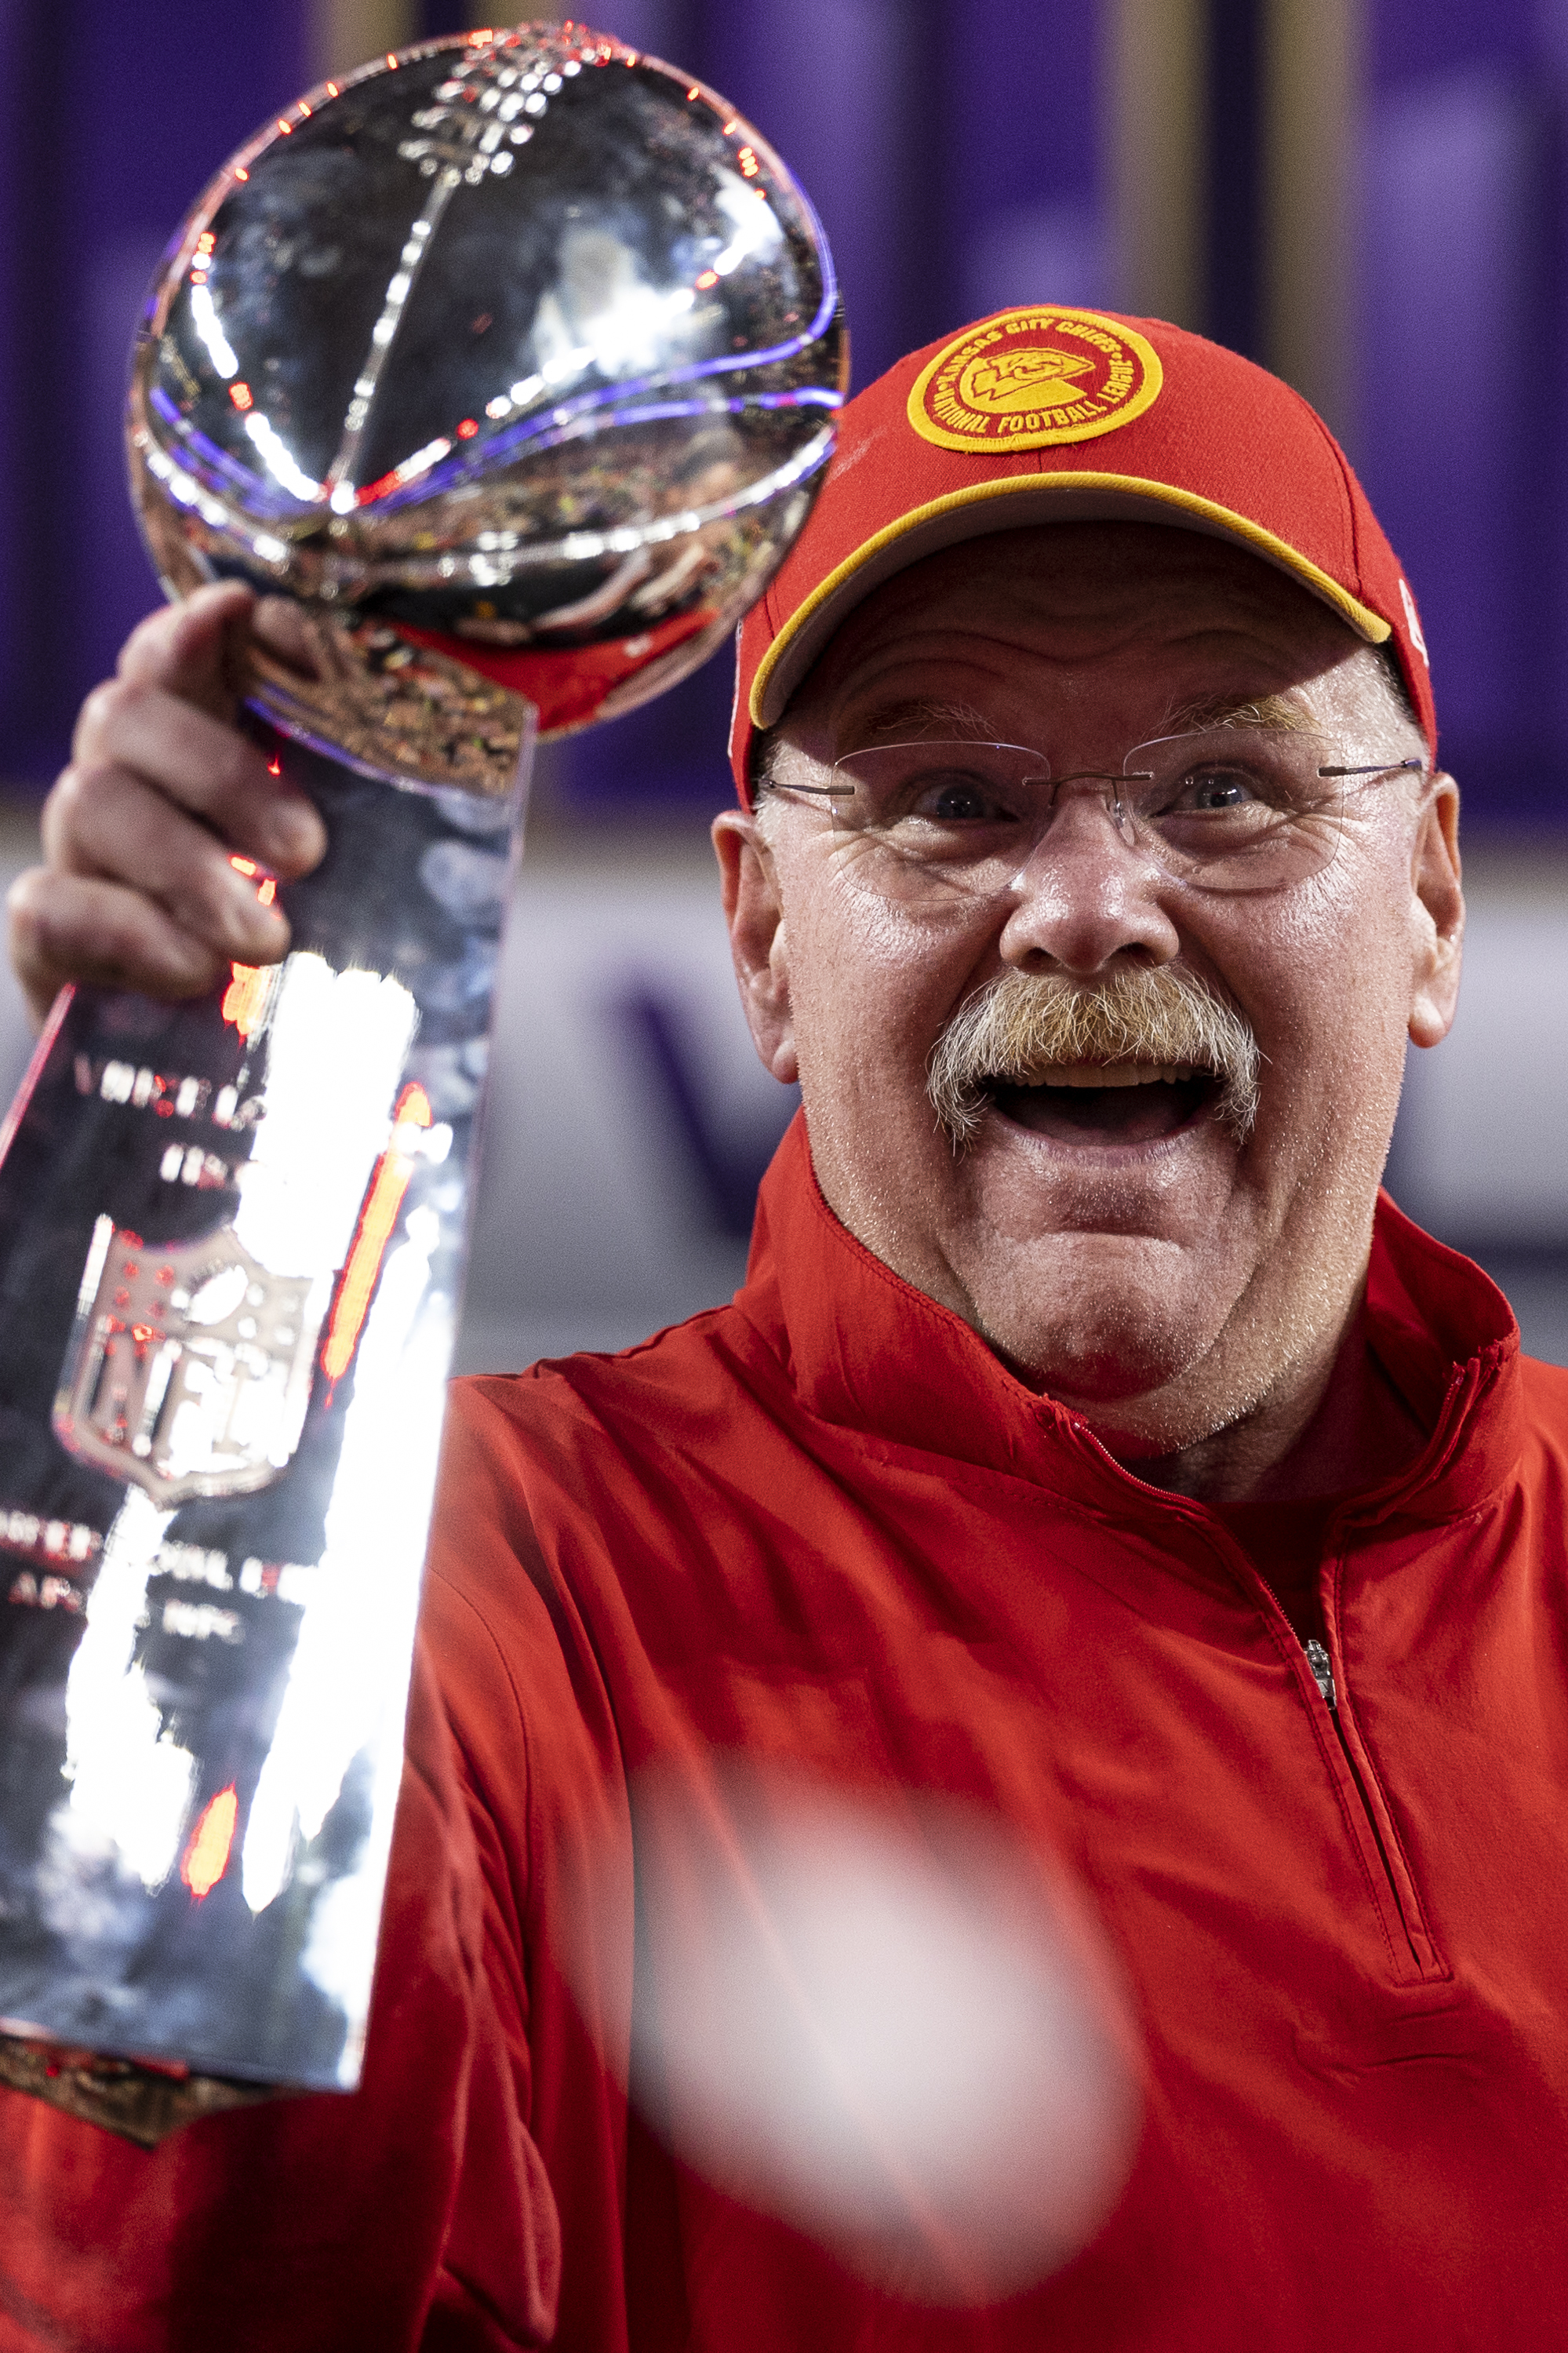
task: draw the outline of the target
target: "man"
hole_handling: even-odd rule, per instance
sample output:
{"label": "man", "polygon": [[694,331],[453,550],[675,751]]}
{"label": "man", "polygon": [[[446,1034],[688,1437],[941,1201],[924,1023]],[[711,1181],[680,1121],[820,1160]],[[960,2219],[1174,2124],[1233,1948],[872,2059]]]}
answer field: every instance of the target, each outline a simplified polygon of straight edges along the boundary
{"label": "man", "polygon": [[[854,402],[818,511],[742,638],[733,756],[743,805],[714,826],[738,976],[758,1050],[805,1106],[763,1186],[750,1276],[735,1302],[616,1359],[581,1358],[455,1393],[363,2089],[209,2120],[144,2156],[24,2101],[6,2105],[2,2345],[569,2347],[1271,2348],[1557,2346],[1566,2312],[1568,1995],[1565,1376],[1523,1361],[1501,1296],[1377,1195],[1407,1043],[1436,1044],[1455,1011],[1461,925],[1455,786],[1437,771],[1426,659],[1409,588],[1340,451],[1303,403],[1249,364],[1164,324],[1049,311],[1004,315],[903,362]],[[1141,2041],[1142,2126],[1079,2252],[975,2310],[963,2261],[891,2276],[706,2160],[679,2073],[626,2090],[628,2037],[681,2007],[680,1951],[654,1904],[672,1781],[710,1831],[710,1880],[749,1904],[746,1773],[879,1808],[960,1803],[1047,1881],[1055,1859],[1093,1899]],[[301,871],[320,834],[227,725],[247,597],[221,588],[143,625],[89,705],[13,914],[16,958],[39,1006],[70,975],[186,991],[285,946],[283,922],[232,886],[227,847]]]}

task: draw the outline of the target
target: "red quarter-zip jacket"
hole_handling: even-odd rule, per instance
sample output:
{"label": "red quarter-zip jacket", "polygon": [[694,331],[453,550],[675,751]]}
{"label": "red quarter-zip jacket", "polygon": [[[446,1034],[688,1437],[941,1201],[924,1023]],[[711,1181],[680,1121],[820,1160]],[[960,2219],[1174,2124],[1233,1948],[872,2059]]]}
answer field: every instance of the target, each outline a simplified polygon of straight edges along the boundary
{"label": "red quarter-zip jacket", "polygon": [[[1094,2349],[1096,2353],[1318,2353],[1331,2341],[1368,2353],[1557,2353],[1568,2336],[1568,1615],[1563,1516],[1568,1375],[1521,1358],[1508,1306],[1482,1273],[1381,1203],[1367,1290],[1370,1343],[1431,1434],[1416,1462],[1341,1508],[1326,1534],[1321,1587],[1338,1723],[1263,1579],[1212,1514],[1121,1471],[1072,1416],[1015,1380],[970,1330],[861,1250],[823,1204],[797,1124],[765,1182],[749,1279],[735,1302],[628,1352],[457,1387],[410,1717],[409,1746],[363,2087],[204,2121],[148,2155],[18,2097],[0,2103],[0,2347],[394,2351],[401,2348],[701,2348],[701,2353]],[[989,2311],[931,2311],[898,2303],[673,2162],[626,2106],[628,1986],[610,1968],[568,1990],[552,1928],[586,1874],[631,1918],[634,1848],[626,1776],[660,1757],[745,1750],[859,1790],[934,1791],[984,1807],[1079,1874],[1121,1961],[1145,2052],[1144,2122],[1130,2180],[1098,2237],[1056,2278]]]}

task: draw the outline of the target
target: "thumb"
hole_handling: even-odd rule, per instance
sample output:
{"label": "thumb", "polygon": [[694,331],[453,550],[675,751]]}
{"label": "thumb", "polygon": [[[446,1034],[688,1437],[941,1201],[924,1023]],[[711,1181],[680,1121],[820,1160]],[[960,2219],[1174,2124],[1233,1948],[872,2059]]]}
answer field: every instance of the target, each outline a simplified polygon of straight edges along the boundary
{"label": "thumb", "polygon": [[136,684],[159,687],[226,723],[233,721],[246,682],[250,627],[256,601],[253,592],[240,582],[204,586],[186,599],[153,614],[133,631],[121,651],[118,666],[121,676]]}

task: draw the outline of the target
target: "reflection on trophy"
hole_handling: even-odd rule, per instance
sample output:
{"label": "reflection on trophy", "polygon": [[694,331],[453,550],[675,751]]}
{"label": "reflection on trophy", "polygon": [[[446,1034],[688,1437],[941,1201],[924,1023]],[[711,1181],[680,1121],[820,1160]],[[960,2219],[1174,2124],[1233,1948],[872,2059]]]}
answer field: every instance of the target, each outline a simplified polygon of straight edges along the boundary
{"label": "reflection on trophy", "polygon": [[[414,47],[301,100],[228,163],[194,209],[148,304],[133,362],[127,423],[134,498],[169,592],[235,576],[261,591],[248,702],[261,739],[323,810],[331,846],[318,871],[282,892],[293,947],[278,969],[236,967],[213,998],[175,1007],[84,991],[57,1005],[0,1155],[0,2073],[145,2137],[259,2084],[352,2085],[357,2075],[399,1764],[408,1663],[461,1267],[497,950],[533,740],[628,710],[703,661],[764,587],[808,512],[842,390],[841,335],[829,258],[805,199],[767,146],[711,92],[612,40],[574,25],[471,36]],[[275,880],[237,859],[265,899]]]}

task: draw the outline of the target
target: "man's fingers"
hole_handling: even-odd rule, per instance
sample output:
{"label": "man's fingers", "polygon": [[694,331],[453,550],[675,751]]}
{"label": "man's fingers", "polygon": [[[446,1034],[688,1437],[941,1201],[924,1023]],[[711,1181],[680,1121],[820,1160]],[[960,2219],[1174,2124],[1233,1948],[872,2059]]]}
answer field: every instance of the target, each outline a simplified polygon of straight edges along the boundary
{"label": "man's fingers", "polygon": [[326,829],[311,802],[270,768],[265,754],[233,724],[247,672],[258,598],[243,584],[216,584],[149,617],[126,642],[116,675],[89,695],[77,722],[71,761],[44,806],[42,833],[47,870],[23,877],[12,897],[12,955],[36,1012],[42,1016],[59,984],[73,978],[177,998],[216,985],[226,963],[268,964],[287,953],[289,928],[279,910],[261,902],[256,879],[235,871],[231,851],[289,881],[314,868],[326,850]]}
{"label": "man's fingers", "polygon": [[68,770],[52,795],[45,818],[45,849],[50,867],[61,872],[125,884],[160,905],[179,928],[221,955],[250,963],[276,961],[286,950],[289,928],[277,906],[260,903],[255,881],[235,870],[224,843],[133,773],[121,768]]}
{"label": "man's fingers", "polygon": [[320,676],[320,623],[313,621],[298,601],[281,596],[264,596],[257,603],[251,623],[253,636],[273,658],[304,679],[312,681]]}
{"label": "man's fingers", "polygon": [[72,765],[61,777],[46,807],[46,854],[68,865],[81,862],[64,855],[84,780],[96,775],[132,773],[214,828],[228,843],[291,879],[310,870],[325,851],[325,828],[310,800],[272,774],[260,750],[231,727],[163,687],[121,675],[93,691],[82,707],[73,744]]}
{"label": "man's fingers", "polygon": [[164,607],[140,624],[122,649],[118,666],[120,677],[135,685],[161,687],[216,719],[232,722],[244,682],[246,644],[257,599],[240,582],[206,586],[181,602]]}
{"label": "man's fingers", "polygon": [[68,981],[132,989],[164,999],[181,999],[216,987],[227,964],[215,947],[186,933],[161,906],[133,889],[103,880],[62,874],[39,867],[23,873],[12,886],[7,898],[9,952],[37,1020],[42,1022],[59,987]]}

